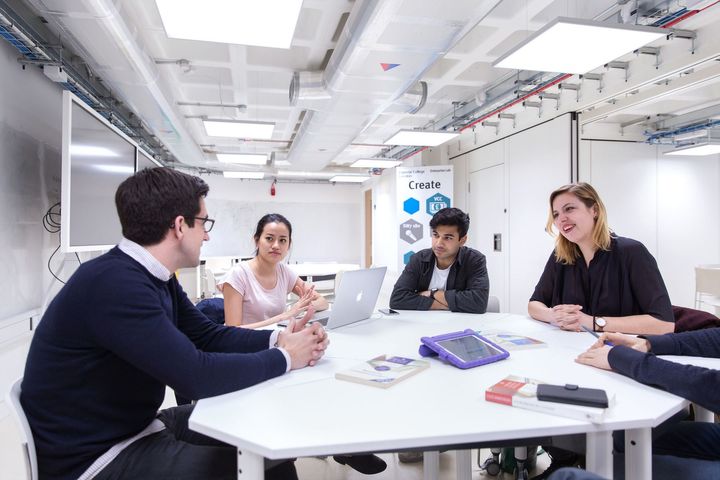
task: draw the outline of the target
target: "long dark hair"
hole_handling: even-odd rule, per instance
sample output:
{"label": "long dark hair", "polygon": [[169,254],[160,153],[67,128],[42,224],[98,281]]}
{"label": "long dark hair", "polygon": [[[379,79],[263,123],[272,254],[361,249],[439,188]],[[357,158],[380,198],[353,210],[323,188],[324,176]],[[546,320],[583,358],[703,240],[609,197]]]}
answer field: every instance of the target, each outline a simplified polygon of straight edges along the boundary
{"label": "long dark hair", "polygon": [[[275,213],[271,213],[263,216],[258,222],[255,233],[253,237],[256,243],[258,242],[262,234],[264,228],[266,224],[273,223],[280,223],[284,224],[288,229],[289,234],[288,237],[289,244],[293,243],[292,242],[292,226],[288,219],[281,214]],[[255,254],[256,256],[258,252],[256,248]]]}

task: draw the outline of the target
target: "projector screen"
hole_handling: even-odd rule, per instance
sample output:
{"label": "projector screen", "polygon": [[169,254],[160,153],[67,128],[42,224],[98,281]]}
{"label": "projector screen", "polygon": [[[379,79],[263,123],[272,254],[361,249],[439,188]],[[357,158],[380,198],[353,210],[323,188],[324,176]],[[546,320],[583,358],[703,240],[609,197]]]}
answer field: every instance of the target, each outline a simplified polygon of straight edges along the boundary
{"label": "projector screen", "polygon": [[[82,102],[79,98],[66,91],[63,95],[62,183],[61,226],[61,247],[64,252],[103,250],[111,248],[121,240],[121,229],[114,202],[114,195],[120,183],[135,172],[137,147],[130,139]],[[144,161],[154,163],[146,155]]]}

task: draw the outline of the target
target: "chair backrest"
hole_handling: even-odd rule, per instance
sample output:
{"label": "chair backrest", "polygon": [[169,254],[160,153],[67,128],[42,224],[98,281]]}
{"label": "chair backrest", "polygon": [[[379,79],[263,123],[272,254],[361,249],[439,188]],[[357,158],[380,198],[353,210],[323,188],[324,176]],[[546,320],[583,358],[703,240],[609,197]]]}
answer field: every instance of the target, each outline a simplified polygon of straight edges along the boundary
{"label": "chair backrest", "polygon": [[696,330],[708,328],[715,328],[720,327],[720,318],[708,312],[686,307],[672,306],[673,313],[675,320],[675,333],[686,331]]}
{"label": "chair backrest", "polygon": [[695,267],[696,281],[696,292],[698,293],[707,294],[715,296],[720,296],[720,267],[699,266]]}
{"label": "chair backrest", "polygon": [[27,478],[33,480],[38,480],[38,472],[36,452],[31,430],[20,401],[22,377],[14,382],[6,397],[7,403],[16,420],[20,430],[21,448],[22,446]]}
{"label": "chair backrest", "polygon": [[488,299],[487,305],[486,312],[495,313],[499,313],[500,311],[500,305],[498,297],[494,296],[489,296]]}
{"label": "chair backrest", "polygon": [[224,303],[224,299],[219,297],[213,298],[206,298],[197,303],[196,306],[205,316],[216,323],[221,325],[225,323]]}

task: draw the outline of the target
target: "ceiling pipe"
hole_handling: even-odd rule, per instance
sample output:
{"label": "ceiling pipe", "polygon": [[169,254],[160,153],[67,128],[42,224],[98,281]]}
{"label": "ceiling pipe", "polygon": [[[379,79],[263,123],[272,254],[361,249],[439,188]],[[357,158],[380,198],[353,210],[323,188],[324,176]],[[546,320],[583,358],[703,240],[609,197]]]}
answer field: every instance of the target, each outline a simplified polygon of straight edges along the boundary
{"label": "ceiling pipe", "polygon": [[[501,113],[510,108],[539,94],[573,76],[572,74],[563,74],[540,84],[538,87],[527,93],[496,107],[493,106],[499,98],[517,94],[517,89],[513,88],[490,99],[484,94],[482,106],[476,99],[462,106],[465,112],[453,112],[445,116],[449,121],[433,122],[433,130],[447,130],[452,128],[458,131],[463,132],[492,117]],[[663,28],[669,28],[707,9],[720,3],[718,0],[698,10],[688,10],[678,16],[668,15],[653,25]],[[386,155],[404,160],[422,151],[426,148],[415,147],[408,155],[406,147],[396,147],[385,153]],[[595,19],[607,20],[616,14],[624,2],[619,2],[616,6],[610,8],[598,15]],[[536,74],[530,78],[530,82],[542,76],[542,74]],[[519,71],[515,75],[519,78],[527,72]],[[487,110],[475,118],[476,113],[484,108]],[[657,0],[656,5],[662,4],[665,0]],[[637,16],[637,10],[632,14]],[[503,82],[510,80],[506,78]],[[473,107],[472,103],[478,105]]]}
{"label": "ceiling pipe", "polygon": [[141,48],[132,29],[124,20],[118,9],[119,2],[112,0],[79,1],[75,0],[27,0],[53,25],[65,42],[70,42],[74,49],[129,107],[141,117],[143,122],[179,161],[192,166],[207,166],[200,148],[192,139],[181,116],[176,112],[173,104],[164,94],[171,89],[163,84],[154,60]]}
{"label": "ceiling pipe", "polygon": [[[492,10],[501,0],[482,2],[467,0],[456,0],[451,8],[440,8],[424,16],[434,24],[426,26],[427,33],[420,44],[410,44],[400,36],[388,36],[397,23],[406,24],[416,18],[407,14],[408,3],[402,0],[357,0],[331,56],[324,72],[300,72],[291,83],[290,101],[307,111],[289,151],[289,158],[294,168],[313,170],[326,166],[382,114],[390,108],[399,109],[406,113],[416,112],[423,106],[428,86],[419,81],[424,73]],[[382,59],[378,59],[378,52],[383,52]],[[381,64],[382,61],[397,62]]]}

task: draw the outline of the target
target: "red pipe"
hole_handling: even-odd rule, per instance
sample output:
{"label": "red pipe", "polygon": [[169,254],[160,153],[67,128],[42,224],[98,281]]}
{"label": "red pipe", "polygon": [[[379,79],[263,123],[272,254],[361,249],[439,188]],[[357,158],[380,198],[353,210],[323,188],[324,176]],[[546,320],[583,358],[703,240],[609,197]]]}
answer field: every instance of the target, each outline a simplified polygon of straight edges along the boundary
{"label": "red pipe", "polygon": [[401,158],[400,157],[400,161],[403,161],[423,151],[428,149],[429,147],[426,146],[409,154]]}
{"label": "red pipe", "polygon": [[[498,108],[487,114],[479,118],[462,128],[460,132],[472,127],[485,120],[547,89],[573,76],[572,74],[566,74],[561,77],[547,84],[542,86],[515,100]],[[718,0],[699,10],[692,10],[687,12],[673,21],[661,26],[661,28],[669,28],[707,9],[720,3],[720,0]]]}
{"label": "red pipe", "polygon": [[573,74],[566,74],[528,93],[509,103],[504,105],[481,117],[472,122],[461,129],[460,132],[472,127],[477,124],[525,100],[530,97],[539,93],[573,76]]}

